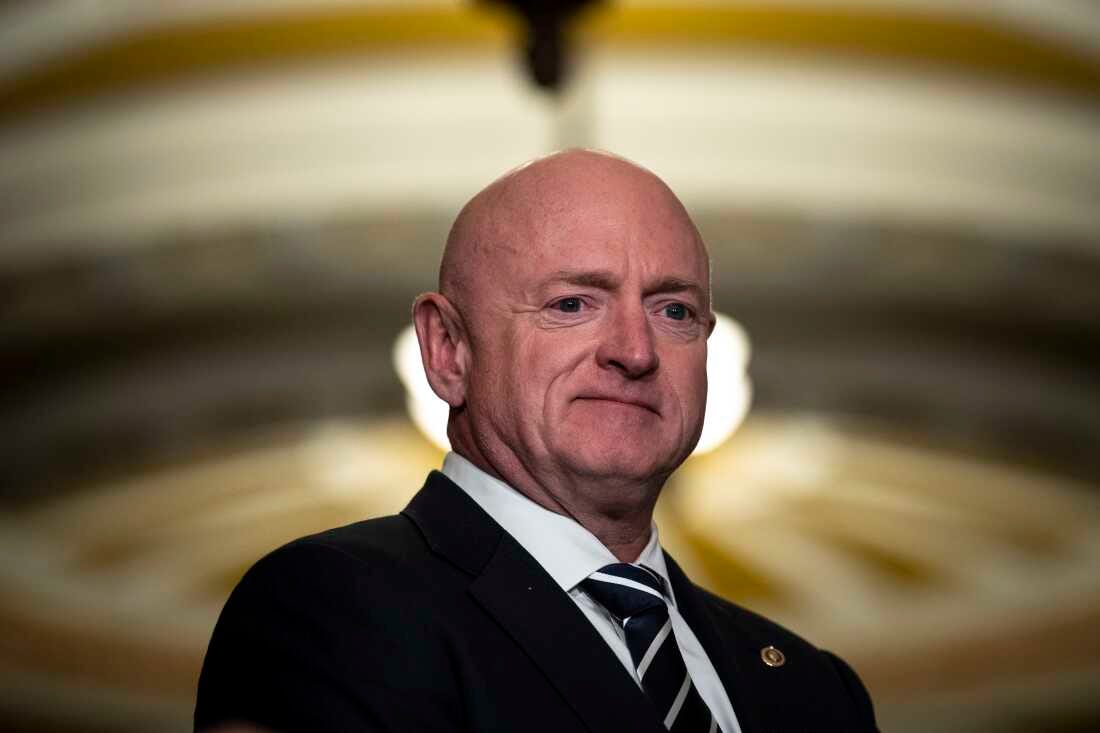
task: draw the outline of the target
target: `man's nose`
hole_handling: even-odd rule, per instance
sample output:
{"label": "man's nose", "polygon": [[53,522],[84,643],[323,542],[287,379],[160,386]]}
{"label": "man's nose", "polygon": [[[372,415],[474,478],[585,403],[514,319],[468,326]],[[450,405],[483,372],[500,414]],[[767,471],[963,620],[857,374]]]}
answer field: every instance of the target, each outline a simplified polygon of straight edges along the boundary
{"label": "man's nose", "polygon": [[620,371],[626,376],[633,379],[641,378],[657,370],[659,361],[652,327],[644,308],[640,305],[616,310],[615,317],[606,322],[606,330],[602,337],[596,356],[598,363],[601,367]]}

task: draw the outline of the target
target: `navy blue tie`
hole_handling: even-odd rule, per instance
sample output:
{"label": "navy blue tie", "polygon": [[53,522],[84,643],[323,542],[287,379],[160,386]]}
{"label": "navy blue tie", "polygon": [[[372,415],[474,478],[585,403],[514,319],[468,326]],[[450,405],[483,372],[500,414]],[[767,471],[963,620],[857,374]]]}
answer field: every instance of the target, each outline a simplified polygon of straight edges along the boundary
{"label": "navy blue tie", "polygon": [[582,582],[581,587],[621,622],[636,672],[644,690],[653,702],[667,729],[677,732],[713,733],[718,730],[717,724],[690,678],[672,631],[665,595],[664,582],[657,573],[644,566],[621,563],[604,566]]}

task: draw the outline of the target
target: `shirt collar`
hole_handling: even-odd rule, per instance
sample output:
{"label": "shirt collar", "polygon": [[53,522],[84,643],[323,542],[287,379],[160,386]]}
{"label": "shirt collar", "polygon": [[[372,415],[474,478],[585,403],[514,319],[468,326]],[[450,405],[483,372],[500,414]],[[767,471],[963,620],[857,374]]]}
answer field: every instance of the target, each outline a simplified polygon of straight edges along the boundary
{"label": "shirt collar", "polygon": [[[572,518],[551,511],[537,504],[506,483],[486,473],[457,453],[449,452],[444,459],[442,472],[462,489],[485,511],[526,549],[564,591],[569,592],[592,573],[606,565],[620,562],[597,538]],[[653,523],[649,541],[635,562],[646,565],[662,577],[671,597],[671,588],[664,556],[659,543],[657,528]]]}

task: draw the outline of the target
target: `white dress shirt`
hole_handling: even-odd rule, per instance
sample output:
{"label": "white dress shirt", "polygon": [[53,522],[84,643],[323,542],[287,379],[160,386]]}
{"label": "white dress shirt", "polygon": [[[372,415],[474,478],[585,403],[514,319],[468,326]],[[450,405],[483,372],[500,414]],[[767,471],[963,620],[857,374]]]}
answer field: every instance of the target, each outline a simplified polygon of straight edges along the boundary
{"label": "white dress shirt", "polygon": [[[487,513],[523,546],[573,600],[618,657],[633,678],[640,685],[621,626],[605,608],[582,590],[579,584],[592,573],[608,564],[620,562],[597,538],[573,519],[545,509],[505,483],[489,475],[458,454],[451,452],[445,457],[442,472],[462,489]],[[693,683],[724,733],[740,733],[740,728],[726,692],[712,664],[697,638],[678,611],[667,571],[664,555],[658,541],[657,526],[653,524],[649,541],[635,562],[646,565],[662,577],[669,592],[669,614],[674,635]]]}

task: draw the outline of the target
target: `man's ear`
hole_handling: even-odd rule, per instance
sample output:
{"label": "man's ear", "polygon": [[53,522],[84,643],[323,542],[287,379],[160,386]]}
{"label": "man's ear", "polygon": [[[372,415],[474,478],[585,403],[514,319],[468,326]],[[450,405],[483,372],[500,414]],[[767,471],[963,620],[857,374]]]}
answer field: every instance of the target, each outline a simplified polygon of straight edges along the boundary
{"label": "man's ear", "polygon": [[439,293],[429,292],[419,296],[413,304],[413,320],[427,379],[434,392],[452,407],[460,407],[466,402],[466,379],[469,361],[469,344],[461,317],[448,299]]}

